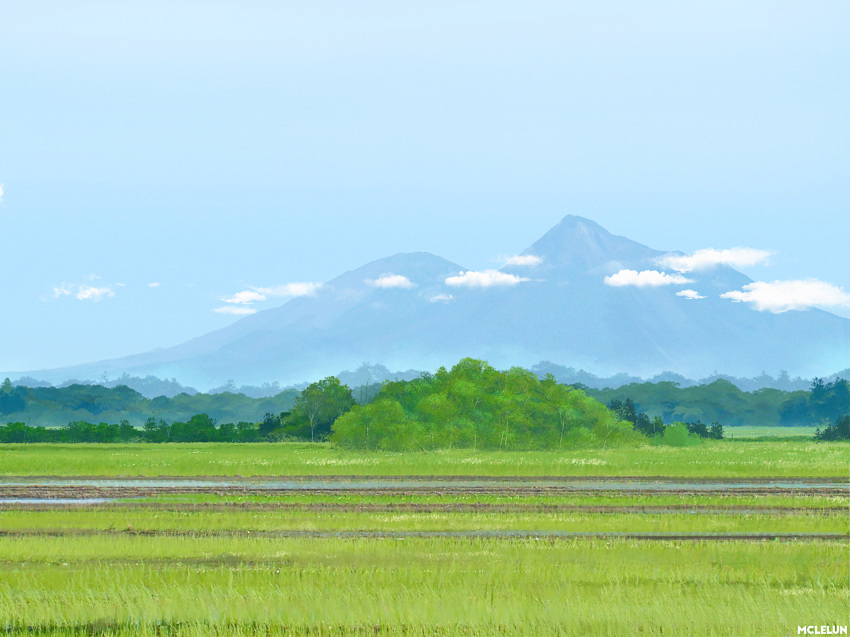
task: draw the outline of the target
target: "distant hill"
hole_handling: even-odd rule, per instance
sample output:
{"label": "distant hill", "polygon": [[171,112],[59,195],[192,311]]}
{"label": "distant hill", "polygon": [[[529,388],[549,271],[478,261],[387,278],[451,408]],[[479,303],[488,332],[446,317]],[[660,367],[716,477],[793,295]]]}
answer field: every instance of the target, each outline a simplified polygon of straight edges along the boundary
{"label": "distant hill", "polygon": [[148,418],[170,422],[178,421],[187,422],[194,414],[205,413],[215,421],[235,423],[242,421],[256,423],[261,421],[266,413],[276,414],[292,408],[298,393],[295,389],[285,390],[272,397],[252,398],[238,393],[193,394],[182,393],[172,397],[161,396],[150,399],[124,385],[105,387],[98,385],[74,384],[61,387],[28,387],[20,384],[12,389],[5,383],[0,388],[0,423],[20,422],[49,427],[62,426],[74,421],[117,423],[125,420],[135,427],[142,426]]}
{"label": "distant hill", "polygon": [[[604,278],[623,269],[641,270],[658,269],[657,261],[664,253],[611,233],[589,219],[569,215],[523,252],[527,265],[506,265],[497,274],[459,276],[466,268],[429,253],[399,254],[372,262],[329,281],[312,296],[298,297],[280,306],[245,317],[224,328],[173,347],[127,357],[54,370],[27,373],[49,381],[123,374],[175,378],[200,388],[222,386],[231,379],[235,385],[259,386],[272,380],[287,385],[356,368],[364,361],[378,361],[392,369],[434,369],[468,356],[486,360],[499,369],[517,365],[530,367],[543,359],[603,376],[620,373],[648,378],[664,372],[700,379],[719,373],[754,378],[766,370],[787,370],[793,376],[811,377],[850,366],[850,320],[820,310],[792,311],[779,314],[755,311],[746,305],[719,298],[721,293],[739,289],[751,280],[727,265],[687,274],[702,298],[694,301],[676,295],[685,285],[646,288],[605,286]],[[375,283],[386,275],[407,277],[404,286],[381,286]],[[466,286],[452,283],[491,282],[500,277],[504,282],[514,277],[512,285]]]}

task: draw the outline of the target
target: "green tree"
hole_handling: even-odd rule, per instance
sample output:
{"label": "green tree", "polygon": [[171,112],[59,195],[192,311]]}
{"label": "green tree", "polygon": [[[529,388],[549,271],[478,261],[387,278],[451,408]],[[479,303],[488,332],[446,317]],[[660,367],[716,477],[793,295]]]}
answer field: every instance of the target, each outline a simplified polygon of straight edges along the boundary
{"label": "green tree", "polygon": [[709,431],[706,425],[699,420],[693,422],[689,422],[685,424],[689,432],[693,435],[699,436],[701,438],[709,438]]}
{"label": "green tree", "polygon": [[708,433],[708,437],[712,439],[723,439],[723,425],[715,421],[711,426]]}
{"label": "green tree", "polygon": [[297,431],[302,423],[306,423],[309,427],[311,441],[315,441],[317,437],[323,438],[330,434],[332,425],[335,420],[352,408],[355,404],[350,388],[340,382],[336,377],[330,376],[320,381],[312,383],[300,393],[296,399],[292,414],[288,422],[291,431]]}

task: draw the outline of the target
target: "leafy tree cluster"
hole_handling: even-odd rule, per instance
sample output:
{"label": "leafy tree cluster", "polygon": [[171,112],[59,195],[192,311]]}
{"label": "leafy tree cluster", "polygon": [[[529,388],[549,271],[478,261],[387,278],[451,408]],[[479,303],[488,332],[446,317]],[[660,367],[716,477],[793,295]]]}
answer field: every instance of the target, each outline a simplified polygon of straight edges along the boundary
{"label": "leafy tree cluster", "polygon": [[715,421],[710,427],[706,425],[699,420],[692,422],[684,423],[690,433],[701,438],[716,439],[723,439],[723,425]]}
{"label": "leafy tree cluster", "polygon": [[296,398],[292,409],[281,413],[276,424],[267,417],[261,425],[261,429],[271,436],[314,441],[325,440],[330,436],[332,427],[337,418],[349,411],[356,404],[351,389],[340,382],[338,378],[331,376],[310,385],[301,391]]}
{"label": "leafy tree cluster", "polygon": [[96,424],[83,421],[72,421],[60,428],[48,428],[41,426],[30,426],[22,422],[12,422],[5,425],[0,425],[0,443],[78,443],[91,442],[106,443],[135,442],[141,440],[141,432],[125,420],[118,424],[112,424],[101,422]]}
{"label": "leafy tree cluster", "polygon": [[528,450],[533,449],[562,449],[578,446],[603,446],[637,441],[643,438],[628,424],[620,421],[603,405],[590,398],[582,391],[560,384],[551,375],[541,380],[532,372],[516,367],[504,372],[496,370],[483,361],[465,358],[449,370],[441,368],[433,375],[426,373],[411,381],[384,382],[380,393],[369,404],[359,404],[338,418],[332,427],[331,441],[345,447],[372,450],[378,449],[395,451],[452,448]]}
{"label": "leafy tree cluster", "polygon": [[650,419],[645,412],[640,412],[631,398],[626,398],[625,401],[617,400],[613,400],[606,405],[618,419],[631,423],[634,429],[648,436],[655,435],[663,435],[665,426],[662,419],[658,416]]}
{"label": "leafy tree cluster", "polygon": [[[630,397],[623,400],[613,400],[606,405],[618,419],[631,423],[634,429],[648,436],[659,436],[663,438],[666,426],[660,416],[654,416],[651,420],[645,412],[640,411],[634,401]],[[694,422],[676,423],[685,426],[689,434],[702,438],[713,439],[723,439],[723,426],[716,421],[709,427],[698,419]]]}
{"label": "leafy tree cluster", "polygon": [[850,440],[850,414],[839,416],[836,421],[828,426],[823,430],[818,428],[815,435],[815,440],[827,441]]}

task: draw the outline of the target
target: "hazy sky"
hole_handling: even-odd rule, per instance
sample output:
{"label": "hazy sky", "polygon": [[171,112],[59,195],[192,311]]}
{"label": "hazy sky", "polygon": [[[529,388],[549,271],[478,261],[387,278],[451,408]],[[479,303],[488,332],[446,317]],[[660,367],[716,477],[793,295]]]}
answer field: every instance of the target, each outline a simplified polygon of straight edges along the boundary
{"label": "hazy sky", "polygon": [[[498,267],[568,214],[587,216],[612,231],[662,250],[745,247],[773,252],[768,264],[739,268],[758,281],[817,279],[850,292],[850,2],[722,2],[463,2],[249,2],[0,0],[0,370],[30,370],[119,356],[174,344],[230,323],[239,316],[214,312],[238,291],[322,281],[393,252],[430,251],[474,270]],[[256,305],[261,309],[286,300],[278,295]],[[850,317],[850,306],[837,304],[832,310]]]}

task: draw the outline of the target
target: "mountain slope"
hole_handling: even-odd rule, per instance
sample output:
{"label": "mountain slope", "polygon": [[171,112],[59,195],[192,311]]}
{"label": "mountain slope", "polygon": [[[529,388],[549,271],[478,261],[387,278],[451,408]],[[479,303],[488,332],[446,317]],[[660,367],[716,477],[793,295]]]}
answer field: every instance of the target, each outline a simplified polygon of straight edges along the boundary
{"label": "mountain slope", "polygon": [[[720,298],[721,293],[740,288],[751,280],[726,265],[688,274],[689,284],[654,287],[611,287],[604,278],[622,270],[659,270],[657,259],[665,254],[623,237],[615,236],[588,219],[569,215],[523,252],[530,264],[505,266],[501,274],[517,277],[512,284],[475,287],[449,284],[464,268],[429,253],[399,254],[369,263],[327,282],[314,295],[297,298],[175,347],[135,356],[47,372],[29,372],[47,379],[124,373],[173,377],[196,385],[211,386],[232,378],[239,383],[296,382],[355,367],[365,360],[399,368],[431,369],[466,356],[482,357],[497,367],[533,364],[544,359],[605,374],[624,372],[648,376],[667,370],[698,378],[716,371],[745,376],[782,369],[801,375],[821,374],[850,365],[850,321],[819,310],[766,313]],[[688,287],[706,298],[689,300],[675,294]]]}
{"label": "mountain slope", "polygon": [[[623,371],[648,376],[665,369],[700,376],[716,370],[750,376],[765,370],[792,369],[806,374],[823,373],[823,368],[840,368],[848,358],[850,321],[819,310],[797,311],[778,314],[754,311],[746,305],[719,298],[721,293],[738,289],[752,280],[726,265],[687,274],[692,283],[654,288],[614,287],[603,284],[604,277],[623,269],[658,270],[657,259],[665,254],[622,237],[614,236],[590,220],[568,216],[522,254],[540,256],[540,265],[527,268],[512,267],[509,271],[537,280],[521,288],[507,311],[536,307],[536,312],[523,311],[528,327],[520,337],[532,351],[550,347],[553,355],[547,360],[569,360],[571,365],[612,373]],[[685,299],[675,294],[685,288],[697,290],[705,299]]]}

